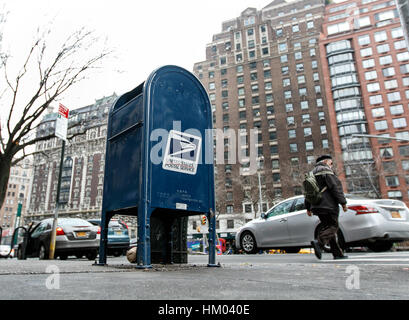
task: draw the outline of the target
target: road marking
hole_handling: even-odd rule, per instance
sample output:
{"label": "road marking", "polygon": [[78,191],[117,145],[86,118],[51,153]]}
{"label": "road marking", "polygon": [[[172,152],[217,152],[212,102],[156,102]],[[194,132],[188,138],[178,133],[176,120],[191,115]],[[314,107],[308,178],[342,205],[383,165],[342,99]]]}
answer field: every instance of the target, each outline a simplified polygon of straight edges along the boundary
{"label": "road marking", "polygon": [[357,259],[353,257],[349,257],[348,259],[340,260],[321,260],[324,262],[349,262],[347,261],[356,262],[365,262],[363,261],[370,262],[402,262],[402,263],[406,261],[409,262],[409,258],[392,259],[390,258],[377,258],[379,259],[373,258],[359,258]]}

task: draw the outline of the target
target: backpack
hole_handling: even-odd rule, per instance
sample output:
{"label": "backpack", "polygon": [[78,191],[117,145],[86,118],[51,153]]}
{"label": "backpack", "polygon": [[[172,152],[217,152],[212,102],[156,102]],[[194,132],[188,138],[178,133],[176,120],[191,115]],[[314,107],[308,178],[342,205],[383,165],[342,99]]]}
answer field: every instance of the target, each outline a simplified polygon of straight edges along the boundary
{"label": "backpack", "polygon": [[306,173],[304,179],[303,183],[304,195],[305,198],[310,204],[315,205],[319,204],[321,201],[323,192],[327,191],[327,186],[325,186],[321,191],[319,188],[318,181],[317,183],[316,176],[320,175],[329,174],[334,174],[332,171],[326,170],[318,173],[314,175],[312,170],[311,172]]}

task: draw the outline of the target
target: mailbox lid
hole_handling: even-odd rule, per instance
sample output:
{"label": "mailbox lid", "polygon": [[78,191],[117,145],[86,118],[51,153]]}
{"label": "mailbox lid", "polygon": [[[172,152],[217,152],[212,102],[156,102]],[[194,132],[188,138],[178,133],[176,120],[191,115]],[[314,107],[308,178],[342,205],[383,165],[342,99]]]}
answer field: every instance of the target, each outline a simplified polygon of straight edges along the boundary
{"label": "mailbox lid", "polygon": [[[214,207],[213,139],[211,135],[212,121],[210,102],[207,94],[201,83],[194,75],[182,68],[174,66],[165,66],[155,71],[146,82],[145,90],[147,117],[147,129],[150,139],[148,144],[149,161],[147,161],[148,181],[147,197],[150,201],[152,207],[184,210],[198,212],[207,212]],[[210,156],[206,157],[206,148],[210,148]]]}
{"label": "mailbox lid", "polygon": [[108,126],[105,167],[104,188],[103,211],[112,211],[132,207],[136,207],[139,205],[141,186],[143,126],[143,118],[144,114],[142,93],[143,84],[132,91],[121,96],[116,102],[109,115]]}

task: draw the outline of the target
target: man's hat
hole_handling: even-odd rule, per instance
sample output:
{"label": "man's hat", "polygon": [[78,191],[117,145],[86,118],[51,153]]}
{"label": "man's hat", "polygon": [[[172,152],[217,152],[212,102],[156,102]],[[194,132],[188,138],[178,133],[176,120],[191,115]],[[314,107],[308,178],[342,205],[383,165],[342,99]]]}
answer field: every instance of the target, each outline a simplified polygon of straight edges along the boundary
{"label": "man's hat", "polygon": [[332,156],[328,154],[324,155],[319,156],[316,160],[316,164],[317,163],[326,159],[332,159]]}

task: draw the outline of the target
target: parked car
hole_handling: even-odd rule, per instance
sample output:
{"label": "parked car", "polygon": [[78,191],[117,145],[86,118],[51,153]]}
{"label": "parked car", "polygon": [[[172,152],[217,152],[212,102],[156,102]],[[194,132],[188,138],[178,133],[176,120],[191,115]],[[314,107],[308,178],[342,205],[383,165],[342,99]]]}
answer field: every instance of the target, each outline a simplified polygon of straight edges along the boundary
{"label": "parked car", "polygon": [[[409,240],[409,209],[402,201],[386,199],[370,199],[347,195],[348,212],[340,210],[338,239],[341,247],[345,249],[354,246],[365,246],[373,251],[380,252],[390,250],[394,243]],[[262,249],[282,249],[289,253],[296,253],[302,248],[311,246],[310,242],[315,239],[321,225],[317,216],[309,217],[306,213],[303,196],[297,196],[278,203],[259,218],[252,220],[241,228],[236,234],[236,247],[247,253],[255,253]],[[330,248],[324,248],[327,252]]]}
{"label": "parked car", "polygon": [[133,238],[131,239],[130,240],[130,241],[128,249],[135,247],[137,247],[137,242],[138,242],[137,238]]}
{"label": "parked car", "polygon": [[[85,255],[89,260],[93,260],[97,257],[100,239],[100,229],[85,220],[77,218],[59,218],[56,230],[56,243],[54,256],[64,260],[70,255],[74,255],[79,258]],[[38,257],[41,259],[48,259],[52,227],[53,223],[53,219],[45,219],[38,223],[32,225],[27,229],[28,235],[26,250],[26,257]],[[18,247],[18,257],[22,256],[23,245],[21,242]]]}
{"label": "parked car", "polygon": [[[129,233],[127,225],[122,221],[115,219],[111,219],[108,226],[108,244],[107,253],[113,255],[117,257],[122,255],[126,253],[126,251],[129,247],[130,241]],[[101,223],[101,219],[90,219],[89,222],[95,225],[100,227]]]}
{"label": "parked car", "polygon": [[12,258],[13,256],[13,252],[10,252],[11,247],[9,246],[11,245],[0,245],[0,258]]}

